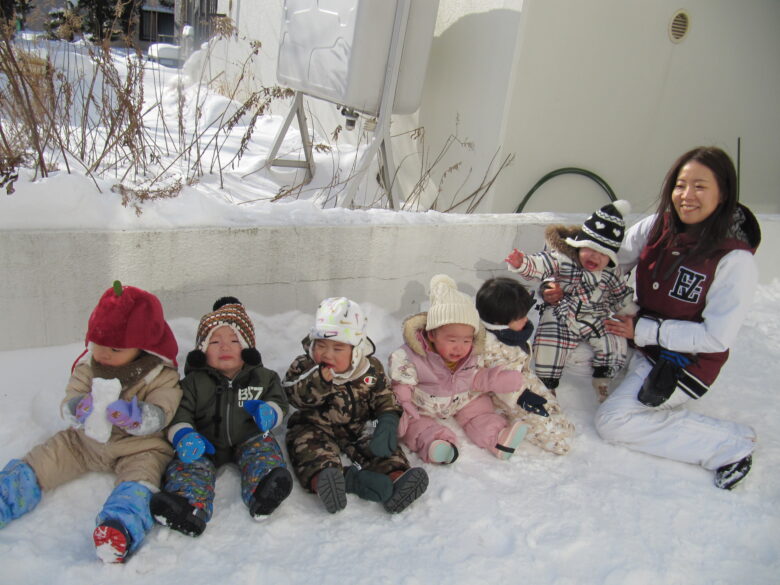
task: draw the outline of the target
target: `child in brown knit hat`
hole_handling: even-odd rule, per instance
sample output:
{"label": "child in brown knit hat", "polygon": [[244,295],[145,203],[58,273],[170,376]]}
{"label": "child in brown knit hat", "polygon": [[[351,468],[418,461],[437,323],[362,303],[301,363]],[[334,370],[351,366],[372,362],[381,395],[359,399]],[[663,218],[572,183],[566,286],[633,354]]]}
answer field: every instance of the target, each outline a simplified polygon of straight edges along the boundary
{"label": "child in brown knit hat", "polygon": [[255,329],[243,305],[235,297],[224,297],[216,300],[212,311],[201,318],[197,332],[195,349],[188,354],[182,386],[184,396],[168,431],[168,436],[176,451],[176,457],[165,471],[163,490],[152,498],[151,509],[155,519],[175,530],[193,536],[201,535],[212,515],[217,468],[227,463],[237,463],[241,477],[241,494],[252,518],[259,520],[268,517],[291,492],[292,480],[279,445],[271,432],[280,425],[288,409],[288,403],[277,374],[262,366],[261,356],[255,347]]}

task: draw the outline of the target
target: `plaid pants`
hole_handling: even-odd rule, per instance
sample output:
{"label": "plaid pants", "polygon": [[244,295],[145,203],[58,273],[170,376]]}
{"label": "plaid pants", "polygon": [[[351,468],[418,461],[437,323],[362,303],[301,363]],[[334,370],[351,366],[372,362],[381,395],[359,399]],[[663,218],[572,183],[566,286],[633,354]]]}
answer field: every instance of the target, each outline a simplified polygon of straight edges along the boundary
{"label": "plaid pants", "polygon": [[554,316],[552,307],[546,307],[540,318],[533,344],[536,375],[541,378],[550,379],[559,379],[562,374],[569,351],[573,349],[582,341],[587,341],[594,351],[592,367],[608,367],[613,377],[625,364],[628,348],[626,339],[606,332],[603,325],[603,319],[591,319],[586,327],[574,332],[567,323],[562,323]]}

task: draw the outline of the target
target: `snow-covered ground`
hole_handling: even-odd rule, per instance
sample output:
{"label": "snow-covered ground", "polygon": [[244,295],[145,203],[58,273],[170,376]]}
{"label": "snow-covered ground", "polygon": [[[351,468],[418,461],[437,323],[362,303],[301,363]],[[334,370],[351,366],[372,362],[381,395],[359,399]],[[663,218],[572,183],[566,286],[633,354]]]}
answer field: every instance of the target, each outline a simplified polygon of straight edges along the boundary
{"label": "snow-covered ground", "polygon": [[[758,288],[753,309],[712,392],[690,407],[706,414],[751,423],[759,436],[753,471],[733,493],[713,488],[711,473],[696,467],[645,455],[605,443],[597,436],[592,421],[598,400],[582,367],[572,367],[558,391],[563,409],[578,428],[572,453],[560,458],[526,445],[506,463],[464,441],[460,459],[450,467],[425,466],[430,476],[429,492],[402,514],[390,516],[378,505],[350,496],[347,508],[334,516],[326,513],[318,499],[296,485],[290,498],[263,524],[252,521],[240,500],[237,471],[229,466],[219,475],[214,518],[203,535],[195,540],[156,526],[140,551],[124,565],[104,566],[96,557],[91,540],[94,518],[114,484],[110,474],[89,474],[46,494],[36,510],[0,530],[0,583],[78,585],[102,583],[210,585],[220,583],[471,585],[475,583],[546,585],[650,585],[777,584],[780,577],[780,403],[776,396],[780,358],[780,280]],[[13,196],[0,195],[0,229],[137,229],[304,221],[347,224],[382,214],[382,221],[426,222],[429,214],[324,210],[308,199],[273,205],[274,184],[241,178],[268,150],[280,121],[274,117],[257,129],[244,168],[228,174],[224,191],[212,177],[184,190],[180,197],[147,205],[140,217],[120,204],[120,197],[103,185],[102,194],[83,176],[60,174],[34,184],[24,172]],[[63,427],[57,409],[73,362],[83,345],[0,352],[0,467]],[[313,319],[314,306],[279,315],[265,315],[250,305],[265,365],[284,375]],[[369,332],[383,361],[401,342],[401,322],[382,309],[359,297],[369,315]],[[199,315],[170,322],[180,344],[180,363],[191,348]]]}
{"label": "snow-covered ground", "polygon": [[[778,429],[777,364],[780,359],[780,284],[758,289],[755,307],[717,384],[694,408],[700,412],[750,423],[760,436],[752,473],[733,493],[714,488],[711,473],[693,466],[652,457],[602,442],[591,422],[598,402],[587,377],[573,370],[558,389],[562,407],[578,428],[572,453],[561,458],[527,446],[505,463],[463,440],[462,456],[450,467],[425,466],[431,478],[428,492],[401,515],[390,516],[378,505],[350,496],[347,509],[333,516],[326,513],[318,499],[296,485],[292,494],[264,524],[252,521],[240,499],[236,468],[226,467],[218,479],[215,515],[204,534],[195,540],[156,526],[140,551],[123,566],[105,566],[96,558],[90,538],[96,514],[114,482],[109,474],[90,474],[46,494],[36,510],[0,531],[3,583],[77,585],[88,583],[209,585],[215,583],[357,584],[378,583],[413,585],[495,583],[649,585],[775,584],[780,573],[780,433]],[[0,461],[18,456],[62,427],[57,410],[72,362],[83,346],[73,345],[0,353],[4,381],[0,395]],[[277,315],[263,315],[251,310],[266,365],[282,375],[300,349],[299,343],[313,319],[313,310]],[[383,360],[400,342],[400,323],[376,306],[364,302],[370,319],[369,331]],[[193,343],[196,318],[171,321],[181,347],[180,362]]]}

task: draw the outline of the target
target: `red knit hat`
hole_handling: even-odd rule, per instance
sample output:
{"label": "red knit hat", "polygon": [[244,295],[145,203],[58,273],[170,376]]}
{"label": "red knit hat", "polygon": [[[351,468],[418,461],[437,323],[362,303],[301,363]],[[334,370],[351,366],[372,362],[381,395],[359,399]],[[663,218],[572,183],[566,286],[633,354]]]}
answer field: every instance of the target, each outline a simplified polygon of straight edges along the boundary
{"label": "red knit hat", "polygon": [[109,347],[121,349],[137,348],[162,358],[176,366],[176,358],[178,351],[178,346],[174,335],[164,318],[162,306],[158,298],[153,294],[132,286],[123,286],[116,280],[113,287],[105,291],[89,318],[86,341]]}

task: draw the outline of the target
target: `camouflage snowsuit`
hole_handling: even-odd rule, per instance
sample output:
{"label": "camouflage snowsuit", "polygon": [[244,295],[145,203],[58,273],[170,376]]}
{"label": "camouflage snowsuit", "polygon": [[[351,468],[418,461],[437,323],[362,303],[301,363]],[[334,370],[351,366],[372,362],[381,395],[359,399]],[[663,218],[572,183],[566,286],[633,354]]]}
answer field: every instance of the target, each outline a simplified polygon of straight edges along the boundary
{"label": "camouflage snowsuit", "polygon": [[283,386],[287,392],[290,404],[298,410],[290,416],[287,427],[286,443],[290,461],[302,486],[311,491],[311,481],[319,472],[328,467],[342,468],[342,454],[361,468],[384,474],[408,470],[410,466],[400,447],[389,457],[375,457],[369,448],[374,422],[382,413],[401,414],[401,409],[397,403],[381,363],[372,355],[365,357],[350,380],[328,382],[322,378],[320,368],[309,355],[310,338],[302,340],[306,353],[296,358],[287,372]]}
{"label": "camouflage snowsuit", "polygon": [[[574,432],[574,426],[562,413],[556,398],[537,377],[531,369],[531,357],[520,347],[503,343],[492,332],[487,331],[484,348],[478,359],[478,366],[486,368],[499,366],[520,371],[526,380],[521,388],[509,394],[494,394],[494,403],[508,418],[522,420],[528,428],[525,440],[543,449],[559,455],[566,454],[570,448],[570,441]],[[518,399],[526,389],[548,400],[544,407],[549,415],[547,417],[527,411],[516,403]]]}
{"label": "camouflage snowsuit", "polygon": [[611,375],[601,377],[612,377],[625,365],[627,354],[627,342],[625,338],[606,332],[603,323],[606,318],[632,303],[633,291],[626,283],[626,279],[619,267],[608,267],[600,272],[591,272],[583,269],[578,259],[578,250],[565,242],[566,237],[574,237],[580,230],[579,226],[550,225],[545,231],[547,250],[539,253],[524,255],[523,261],[517,269],[508,267],[524,280],[541,281],[554,279],[562,288],[564,296],[556,305],[544,305],[533,344],[535,367],[536,374],[541,378],[557,380],[561,377],[568,353],[584,340],[590,344],[594,351],[592,367],[608,367]]}

